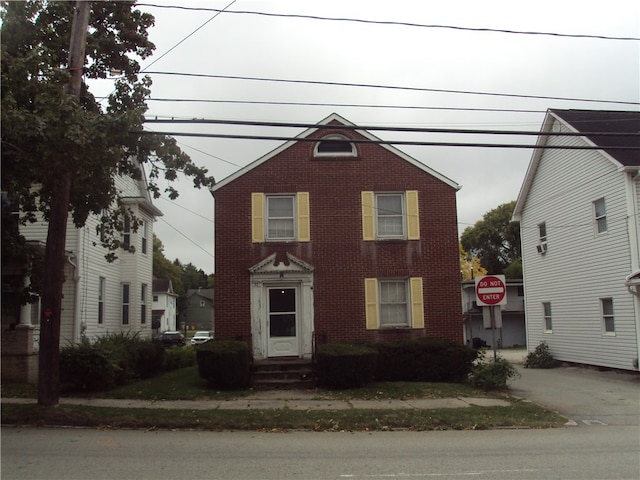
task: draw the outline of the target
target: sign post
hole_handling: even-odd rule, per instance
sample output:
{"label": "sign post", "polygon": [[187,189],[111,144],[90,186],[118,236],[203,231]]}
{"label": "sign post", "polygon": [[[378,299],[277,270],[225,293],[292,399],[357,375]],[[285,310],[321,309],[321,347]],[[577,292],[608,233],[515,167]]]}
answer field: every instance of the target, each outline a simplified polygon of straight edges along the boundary
{"label": "sign post", "polygon": [[494,308],[507,303],[506,290],[506,280],[504,275],[487,275],[475,278],[475,288],[477,305],[490,308],[490,317],[492,333],[492,341],[494,353],[494,361],[497,360],[497,356],[495,336],[495,312]]}

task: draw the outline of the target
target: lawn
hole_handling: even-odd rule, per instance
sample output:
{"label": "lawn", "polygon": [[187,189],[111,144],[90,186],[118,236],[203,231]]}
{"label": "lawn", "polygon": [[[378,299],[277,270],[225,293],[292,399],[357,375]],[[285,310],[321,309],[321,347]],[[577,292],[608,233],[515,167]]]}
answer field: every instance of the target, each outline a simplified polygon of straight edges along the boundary
{"label": "lawn", "polygon": [[[106,428],[175,428],[217,430],[248,430],[281,431],[300,429],[319,431],[375,431],[401,429],[426,430],[517,428],[549,428],[563,425],[566,419],[545,408],[508,397],[508,392],[487,393],[465,384],[387,382],[373,384],[361,389],[335,391],[320,389],[313,389],[315,398],[358,399],[401,399],[424,398],[476,397],[487,396],[508,399],[512,404],[507,407],[476,407],[448,409],[417,410],[413,409],[401,410],[386,409],[366,410],[350,409],[346,410],[300,411],[288,409],[221,410],[118,408],[60,405],[54,409],[30,405],[2,404],[2,424],[7,425],[76,425]],[[152,379],[140,381],[92,396],[103,398],[158,400],[186,400],[205,399],[220,400],[245,397],[252,394],[253,390],[233,391],[220,391],[213,389],[197,375],[197,366],[173,371]],[[36,397],[35,387],[2,385],[2,397]]]}

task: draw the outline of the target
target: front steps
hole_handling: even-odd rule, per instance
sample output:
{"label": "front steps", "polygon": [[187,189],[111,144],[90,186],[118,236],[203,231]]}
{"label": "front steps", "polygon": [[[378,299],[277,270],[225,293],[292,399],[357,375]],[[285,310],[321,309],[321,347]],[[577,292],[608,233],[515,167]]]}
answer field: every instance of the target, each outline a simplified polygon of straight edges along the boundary
{"label": "front steps", "polygon": [[312,361],[307,359],[282,357],[284,358],[260,360],[254,362],[252,373],[252,386],[255,388],[268,389],[306,389],[315,387],[315,377]]}

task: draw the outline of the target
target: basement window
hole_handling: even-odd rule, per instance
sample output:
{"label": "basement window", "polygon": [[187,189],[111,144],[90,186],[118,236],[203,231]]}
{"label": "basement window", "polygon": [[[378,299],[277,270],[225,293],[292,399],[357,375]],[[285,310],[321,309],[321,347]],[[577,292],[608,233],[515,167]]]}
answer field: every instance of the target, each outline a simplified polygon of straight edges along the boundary
{"label": "basement window", "polygon": [[320,140],[315,146],[314,151],[314,157],[357,157],[357,151],[355,146],[347,137],[340,135],[329,135]]}

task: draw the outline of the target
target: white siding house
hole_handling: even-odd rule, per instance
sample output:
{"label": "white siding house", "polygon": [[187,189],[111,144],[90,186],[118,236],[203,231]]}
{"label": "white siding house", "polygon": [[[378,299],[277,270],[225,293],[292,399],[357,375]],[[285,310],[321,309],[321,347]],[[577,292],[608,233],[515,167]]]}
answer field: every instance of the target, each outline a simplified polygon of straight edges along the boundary
{"label": "white siding house", "polygon": [[[152,204],[145,179],[137,181],[127,176],[118,176],[115,183],[121,199],[143,223],[135,233],[132,228],[128,233],[130,242],[135,248],[135,254],[122,250],[116,252],[118,257],[114,262],[110,263],[105,259],[106,249],[100,245],[97,229],[100,222],[98,216],[90,215],[84,228],[75,228],[70,217],[67,229],[66,241],[67,261],[65,267],[65,282],[63,286],[63,308],[61,320],[61,345],[78,342],[84,338],[91,340],[108,333],[125,332],[137,332],[144,337],[151,336],[152,310],[153,223],[156,217],[163,214]],[[47,227],[44,221],[20,227],[20,232],[28,240],[46,243]],[[32,312],[31,318],[39,319],[39,312]],[[24,308],[38,310],[38,305],[34,304]]]}
{"label": "white siding house", "polygon": [[153,281],[153,322],[152,326],[154,334],[169,331],[175,331],[177,327],[177,303],[178,295],[174,292],[171,280],[154,278]]}
{"label": "white siding house", "polygon": [[[535,150],[517,201],[513,219],[520,222],[528,350],[532,351],[542,341],[546,342],[555,358],[562,361],[636,371],[640,347],[640,284],[638,273],[640,269],[640,139],[637,135],[640,130],[640,112],[583,111],[577,110],[548,110],[538,141],[539,148]],[[547,136],[548,132],[573,134],[573,136]]]}

